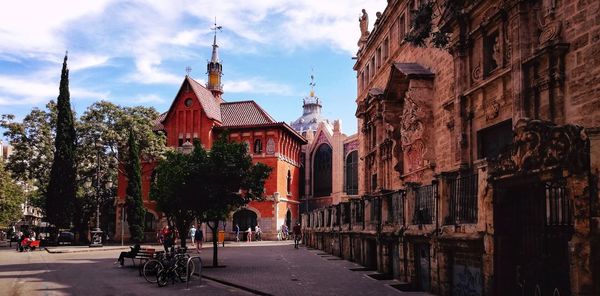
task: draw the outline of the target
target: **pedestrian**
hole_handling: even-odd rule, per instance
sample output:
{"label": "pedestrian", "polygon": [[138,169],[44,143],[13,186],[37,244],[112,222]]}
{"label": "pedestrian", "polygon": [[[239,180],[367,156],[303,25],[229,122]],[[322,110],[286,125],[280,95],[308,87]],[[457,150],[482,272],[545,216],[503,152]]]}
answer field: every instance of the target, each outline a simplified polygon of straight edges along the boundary
{"label": "pedestrian", "polygon": [[161,233],[163,242],[163,246],[165,250],[166,254],[167,253],[169,252],[169,248],[172,246],[173,242],[173,233],[170,229],[168,225],[165,225],[162,230]]}
{"label": "pedestrian", "polygon": [[247,242],[251,242],[252,240],[252,230],[250,226],[247,231]]}
{"label": "pedestrian", "polygon": [[196,229],[194,225],[192,225],[189,231],[189,235],[191,239],[192,245],[195,245],[195,234],[197,230]]}
{"label": "pedestrian", "polygon": [[261,229],[259,225],[257,223],[257,226],[255,228],[256,241],[261,241],[262,230]]}
{"label": "pedestrian", "polygon": [[239,238],[240,228],[238,224],[236,223],[234,228],[236,240],[236,242],[239,242]]}
{"label": "pedestrian", "polygon": [[302,235],[302,231],[300,225],[300,223],[297,223],[293,228],[294,241],[294,245],[297,250],[301,239]]}
{"label": "pedestrian", "polygon": [[23,233],[22,231],[18,231],[16,234],[16,250],[18,251],[22,251],[21,242],[23,238]]}
{"label": "pedestrian", "polygon": [[196,245],[197,253],[200,253],[201,247],[202,249],[203,237],[203,233],[202,229],[198,228],[195,232],[195,237],[194,237]]}
{"label": "pedestrian", "polygon": [[289,235],[289,230],[286,224],[284,223],[281,228],[282,230],[282,238],[283,240],[287,240]]}

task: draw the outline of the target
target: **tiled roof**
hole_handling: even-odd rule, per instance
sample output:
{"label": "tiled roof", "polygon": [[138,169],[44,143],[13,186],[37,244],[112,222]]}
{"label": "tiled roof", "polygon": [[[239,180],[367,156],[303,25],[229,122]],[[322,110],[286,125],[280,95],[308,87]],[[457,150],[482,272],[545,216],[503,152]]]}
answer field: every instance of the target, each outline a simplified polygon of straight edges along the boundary
{"label": "tiled roof", "polygon": [[169,112],[165,112],[161,114],[160,114],[158,118],[155,120],[154,125],[153,131],[164,131],[164,126],[162,123],[168,113]]}
{"label": "tiled roof", "polygon": [[199,83],[190,77],[186,76],[187,81],[189,82],[191,86],[206,114],[210,118],[222,122],[221,113],[218,102],[215,98],[212,93]]}
{"label": "tiled roof", "polygon": [[258,125],[262,124],[275,123],[275,120],[268,114],[254,101],[240,101],[236,102],[225,102],[220,105],[222,124],[223,127],[234,126],[238,127],[243,126]]}

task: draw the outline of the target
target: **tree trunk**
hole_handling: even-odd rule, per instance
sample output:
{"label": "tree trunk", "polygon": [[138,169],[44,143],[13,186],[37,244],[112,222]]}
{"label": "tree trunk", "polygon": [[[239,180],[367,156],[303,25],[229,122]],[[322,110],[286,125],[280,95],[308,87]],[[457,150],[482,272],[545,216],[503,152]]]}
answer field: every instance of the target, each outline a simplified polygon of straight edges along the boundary
{"label": "tree trunk", "polygon": [[218,240],[217,236],[219,220],[217,220],[213,221],[214,225],[212,227],[208,221],[207,224],[211,230],[212,234],[213,250],[213,267],[217,267],[218,265]]}
{"label": "tree trunk", "polygon": [[184,248],[186,247],[187,231],[187,224],[185,220],[180,220],[178,221],[177,222],[177,229],[179,233],[180,243],[181,247]]}

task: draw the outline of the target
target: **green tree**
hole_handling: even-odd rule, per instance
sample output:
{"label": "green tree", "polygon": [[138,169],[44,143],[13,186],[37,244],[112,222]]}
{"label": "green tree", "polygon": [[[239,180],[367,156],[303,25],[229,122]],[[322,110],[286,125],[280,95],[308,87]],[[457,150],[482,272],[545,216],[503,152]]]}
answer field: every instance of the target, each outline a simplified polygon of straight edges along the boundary
{"label": "green tree", "polygon": [[144,221],[146,212],[143,204],[141,186],[141,179],[140,156],[138,144],[133,131],[130,130],[128,142],[128,156],[126,162],[126,175],[128,180],[126,192],[127,221],[128,220],[130,234],[132,241],[138,243],[144,240]]}
{"label": "green tree", "polygon": [[46,105],[46,109],[33,108],[30,113],[25,116],[21,122],[14,121],[14,115],[9,114],[5,114],[0,117],[0,127],[4,128],[4,136],[8,139],[13,148],[13,152],[10,156],[9,160],[5,165],[5,169],[10,172],[14,180],[19,182],[26,190],[29,202],[36,207],[45,208],[45,195],[48,185],[49,177],[54,155],[54,143],[57,112],[55,101],[51,101]]}
{"label": "green tree", "polygon": [[[96,174],[99,169],[99,178],[99,200],[101,208],[101,223],[104,230],[115,221],[114,203],[116,196],[117,177],[119,173],[126,174],[123,163],[126,159],[129,131],[133,131],[137,141],[142,159],[153,159],[160,158],[165,150],[165,138],[163,132],[153,132],[155,121],[159,114],[155,109],[141,106],[131,107],[120,106],[107,101],[99,101],[89,106],[79,119],[77,127],[78,135],[78,171],[80,182],[96,181]],[[96,195],[96,189],[83,187],[78,198],[81,202],[81,224],[86,223],[91,215],[95,215]],[[96,157],[100,151],[100,162],[98,165]]]}
{"label": "green tree", "polygon": [[213,144],[208,156],[206,164],[194,173],[191,184],[195,184],[198,198],[193,199],[190,203],[200,213],[199,218],[207,224],[211,230],[213,241],[213,266],[218,266],[217,233],[220,221],[224,221],[232,211],[254,200],[263,200],[264,183],[272,171],[271,167],[261,163],[253,164],[245,143],[229,142],[227,133],[223,133]]}
{"label": "green tree", "polygon": [[[197,210],[193,207],[193,200],[197,197],[196,192],[196,184],[193,183],[193,177],[206,167],[207,155],[206,151],[196,141],[195,148],[191,154],[185,154],[173,151],[169,151],[165,154],[165,158],[160,160],[155,170],[150,194],[150,198],[157,202],[157,208],[167,216],[167,219],[171,227],[172,222],[182,237],[186,234],[189,227],[198,214]],[[186,239],[181,239],[181,246],[186,247]]]}
{"label": "green tree", "polygon": [[60,85],[60,91],[57,101],[57,120],[54,157],[52,164],[47,192],[46,193],[45,210],[47,220],[51,223],[60,228],[66,228],[70,226],[76,197],[76,183],[77,179],[75,162],[76,144],[76,134],[74,126],[74,118],[71,110],[69,88],[69,82],[67,64],[67,56],[65,56],[62,71]]}
{"label": "green tree", "polygon": [[22,214],[21,205],[25,200],[24,193],[20,186],[16,182],[10,178],[10,176],[5,169],[4,163],[0,158],[0,226],[6,227],[12,222],[19,220]]}

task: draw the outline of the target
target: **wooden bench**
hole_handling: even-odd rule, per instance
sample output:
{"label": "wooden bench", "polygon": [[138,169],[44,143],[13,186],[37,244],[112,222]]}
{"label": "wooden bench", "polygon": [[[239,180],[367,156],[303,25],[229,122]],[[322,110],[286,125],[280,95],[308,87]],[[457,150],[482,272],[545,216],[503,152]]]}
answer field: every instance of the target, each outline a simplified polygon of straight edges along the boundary
{"label": "wooden bench", "polygon": [[132,259],[133,264],[134,268],[136,266],[135,261],[135,260],[139,260],[139,264],[141,267],[143,262],[153,258],[155,252],[155,248],[140,248],[138,252],[132,257],[128,257]]}

